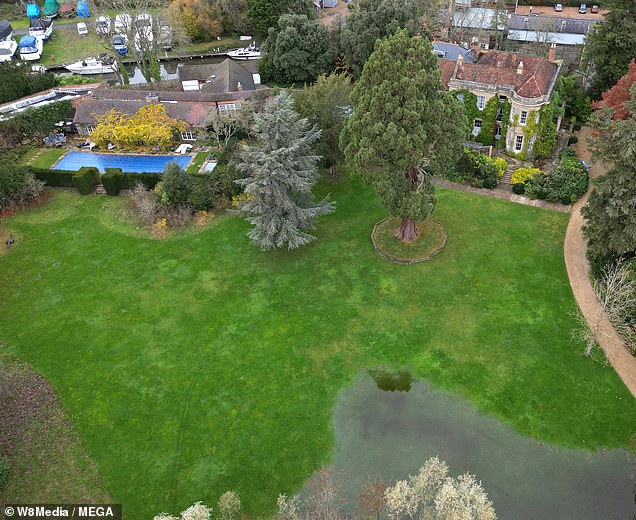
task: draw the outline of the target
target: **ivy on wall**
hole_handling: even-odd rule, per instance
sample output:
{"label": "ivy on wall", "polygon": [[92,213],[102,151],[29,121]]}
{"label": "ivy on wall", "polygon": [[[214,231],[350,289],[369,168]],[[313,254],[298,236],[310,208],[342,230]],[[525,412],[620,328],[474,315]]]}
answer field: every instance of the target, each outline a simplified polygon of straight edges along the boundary
{"label": "ivy on wall", "polygon": [[[508,100],[504,101],[499,101],[498,96],[494,96],[487,102],[483,112],[481,112],[482,125],[481,130],[476,139],[479,142],[485,145],[494,145],[500,147],[505,145],[505,139],[509,123],[511,104]],[[495,139],[495,135],[497,126],[501,126],[501,138],[498,140]],[[497,115],[500,110],[502,111],[501,121],[497,122]]]}
{"label": "ivy on wall", "polygon": [[453,95],[463,104],[464,109],[468,122],[468,128],[467,126],[468,135],[472,135],[474,119],[480,118],[481,111],[477,107],[477,96],[471,92],[465,89],[452,91]]}

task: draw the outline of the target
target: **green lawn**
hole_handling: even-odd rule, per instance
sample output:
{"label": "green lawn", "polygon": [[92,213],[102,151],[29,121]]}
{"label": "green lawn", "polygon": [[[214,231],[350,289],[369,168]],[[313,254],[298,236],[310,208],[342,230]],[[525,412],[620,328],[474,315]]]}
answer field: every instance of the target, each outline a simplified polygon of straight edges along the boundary
{"label": "green lawn", "polygon": [[186,172],[190,174],[194,174],[199,173],[199,171],[209,154],[209,152],[198,152],[195,156],[191,164],[187,167]]}
{"label": "green lawn", "polygon": [[58,29],[54,27],[53,34],[51,38],[44,43],[43,52],[40,63],[45,66],[75,61],[86,57],[93,56],[107,51],[106,47],[104,47],[100,38],[94,31],[92,27],[89,28],[89,34],[85,36],[80,36],[75,29]]}
{"label": "green lawn", "polygon": [[49,168],[55,164],[66,152],[66,150],[61,148],[33,148],[26,153],[21,159],[21,163],[27,165],[40,168]]}
{"label": "green lawn", "polygon": [[338,393],[365,367],[407,367],[417,376],[471,399],[482,412],[496,415],[524,434],[563,446],[597,448],[625,445],[636,428],[636,402],[610,368],[582,356],[583,346],[571,340],[573,299],[561,251],[568,215],[442,189],[435,215],[449,233],[447,248],[428,262],[407,266],[388,262],[373,251],[369,237],[373,224],[385,216],[374,195],[357,181],[320,185],[338,202],[337,212],[320,220],[316,242],[298,251],[260,252],[244,237],[250,226],[237,216],[218,216],[211,226],[159,241],[146,238],[131,224],[121,224],[120,210],[125,199],[58,193],[49,205],[0,222],[0,227],[14,231],[18,244],[0,259],[0,342],[51,380],[79,430],[114,502],[122,502],[129,519],[149,518],[161,511],[177,512],[198,499],[212,505],[226,489],[238,490],[248,513],[271,511],[278,493],[295,491],[319,464],[328,462],[333,443],[330,414]]}

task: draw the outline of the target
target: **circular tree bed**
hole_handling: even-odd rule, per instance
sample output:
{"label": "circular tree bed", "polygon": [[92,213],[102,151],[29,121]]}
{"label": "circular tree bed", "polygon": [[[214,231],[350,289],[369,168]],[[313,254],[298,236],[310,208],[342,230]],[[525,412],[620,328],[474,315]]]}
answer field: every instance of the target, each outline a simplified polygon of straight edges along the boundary
{"label": "circular tree bed", "polygon": [[417,224],[420,232],[419,238],[411,243],[405,243],[394,236],[394,230],[399,227],[401,218],[395,217],[387,217],[374,225],[371,237],[374,249],[382,256],[392,261],[407,264],[422,262],[430,259],[444,248],[447,240],[447,233],[441,224],[432,218]]}

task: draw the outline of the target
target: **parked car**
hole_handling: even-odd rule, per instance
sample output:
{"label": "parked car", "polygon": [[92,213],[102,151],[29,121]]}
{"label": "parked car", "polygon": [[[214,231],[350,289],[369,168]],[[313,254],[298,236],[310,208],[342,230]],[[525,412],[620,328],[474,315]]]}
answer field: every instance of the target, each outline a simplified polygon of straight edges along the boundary
{"label": "parked car", "polygon": [[587,10],[586,4],[580,4],[579,8],[578,10],[579,14],[586,14]]}
{"label": "parked car", "polygon": [[595,14],[599,12],[599,6],[597,5],[593,5],[591,8],[591,13]]}
{"label": "parked car", "polygon": [[558,3],[554,5],[554,10],[557,12],[562,12],[563,10],[563,5],[559,3]]}
{"label": "parked car", "polygon": [[86,23],[82,22],[78,22],[77,25],[77,29],[78,33],[80,36],[84,36],[88,35],[88,28]]}

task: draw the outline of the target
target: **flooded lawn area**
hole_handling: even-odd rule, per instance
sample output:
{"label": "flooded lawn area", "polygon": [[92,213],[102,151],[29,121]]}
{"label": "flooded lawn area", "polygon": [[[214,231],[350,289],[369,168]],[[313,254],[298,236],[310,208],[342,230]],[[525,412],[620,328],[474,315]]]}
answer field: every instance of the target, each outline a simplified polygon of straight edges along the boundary
{"label": "flooded lawn area", "polygon": [[582,450],[562,449],[522,436],[495,418],[479,414],[471,403],[456,395],[431,388],[427,383],[410,379],[408,372],[389,373],[374,371],[361,374],[352,386],[343,392],[336,406],[333,421],[336,439],[336,447],[332,462],[335,470],[347,475],[343,487],[352,507],[355,503],[355,496],[364,481],[376,478],[387,480],[405,479],[412,474],[430,457],[437,456],[448,463],[451,476],[469,472],[477,475],[494,504],[498,517],[503,520],[542,519],[568,520],[631,519],[636,512],[632,463],[624,450],[605,450],[593,453]]}

